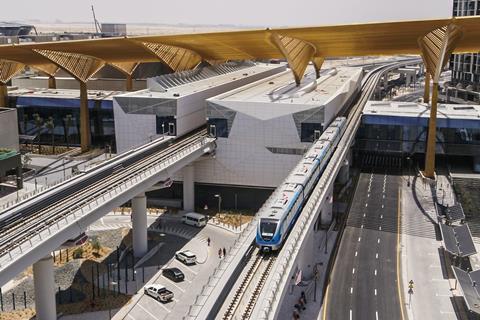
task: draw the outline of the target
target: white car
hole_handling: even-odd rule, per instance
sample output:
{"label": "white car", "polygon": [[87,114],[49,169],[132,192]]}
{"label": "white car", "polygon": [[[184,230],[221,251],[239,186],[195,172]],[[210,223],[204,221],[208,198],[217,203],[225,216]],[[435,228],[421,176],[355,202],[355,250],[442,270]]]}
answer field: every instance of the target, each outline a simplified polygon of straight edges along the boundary
{"label": "white car", "polygon": [[175,253],[175,258],[185,264],[195,264],[196,262],[196,255],[190,251],[188,250],[184,250],[186,251],[179,251]]}
{"label": "white car", "polygon": [[150,296],[160,301],[161,302],[167,302],[173,299],[174,295],[171,291],[167,290],[164,286],[157,284],[153,284],[145,287],[144,290],[145,294]]}

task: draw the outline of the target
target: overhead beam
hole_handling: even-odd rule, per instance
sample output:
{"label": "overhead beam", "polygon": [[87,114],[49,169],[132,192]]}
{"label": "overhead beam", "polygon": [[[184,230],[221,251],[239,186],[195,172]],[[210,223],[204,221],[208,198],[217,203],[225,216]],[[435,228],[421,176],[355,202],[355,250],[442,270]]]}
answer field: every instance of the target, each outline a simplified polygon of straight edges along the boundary
{"label": "overhead beam", "polygon": [[174,72],[181,71],[190,70],[194,68],[202,61],[202,57],[194,51],[187,49],[179,47],[157,43],[147,42],[141,42],[142,45],[154,54],[165,64],[171,68]]}
{"label": "overhead beam", "polygon": [[90,147],[90,125],[88,105],[88,94],[86,82],[107,63],[106,62],[97,58],[76,53],[72,53],[42,49],[33,49],[34,51],[43,56],[78,80],[80,84],[80,130],[81,148],[82,152],[88,151]]}
{"label": "overhead beam", "polygon": [[5,107],[9,104],[7,103],[8,97],[7,82],[13,78],[17,73],[24,69],[25,65],[17,62],[8,60],[0,59],[0,107]]}
{"label": "overhead beam", "polygon": [[[433,81],[430,114],[425,161],[425,168],[424,175],[429,178],[435,178],[435,162],[436,140],[436,124],[437,114],[438,88],[439,80],[443,69],[447,63],[450,56],[454,50],[456,45],[462,37],[463,33],[461,28],[453,23],[438,28],[419,38],[418,43],[422,53],[422,56],[425,66]],[[430,84],[426,82],[426,87]]]}
{"label": "overhead beam", "polygon": [[316,48],[308,42],[298,39],[278,34],[271,32],[270,39],[272,43],[282,54],[286,58],[293,73],[295,80],[296,84],[299,85],[307,67],[309,62],[312,60],[316,52]]}

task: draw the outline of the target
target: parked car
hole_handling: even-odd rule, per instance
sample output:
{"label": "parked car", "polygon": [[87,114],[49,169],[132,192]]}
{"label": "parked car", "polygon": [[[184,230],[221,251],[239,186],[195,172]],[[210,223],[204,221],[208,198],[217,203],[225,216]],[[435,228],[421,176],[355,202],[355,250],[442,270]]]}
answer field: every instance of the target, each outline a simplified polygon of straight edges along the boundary
{"label": "parked car", "polygon": [[179,251],[175,253],[175,258],[183,263],[188,265],[191,264],[195,264],[196,262],[196,255],[190,251],[188,250],[184,250],[186,251]]}
{"label": "parked car", "polygon": [[174,267],[175,268],[169,268],[163,269],[162,274],[165,277],[175,282],[179,282],[183,281],[185,277],[183,272],[179,269]]}
{"label": "parked car", "polygon": [[153,284],[145,287],[144,291],[146,295],[148,295],[163,303],[170,301],[174,298],[174,294],[163,286],[158,284]]}

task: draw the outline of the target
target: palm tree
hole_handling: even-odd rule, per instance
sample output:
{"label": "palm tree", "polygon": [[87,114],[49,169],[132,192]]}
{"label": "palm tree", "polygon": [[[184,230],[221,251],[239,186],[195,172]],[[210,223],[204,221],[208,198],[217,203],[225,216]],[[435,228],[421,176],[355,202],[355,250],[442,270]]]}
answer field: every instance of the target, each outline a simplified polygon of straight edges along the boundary
{"label": "palm tree", "polygon": [[67,149],[69,149],[69,131],[73,124],[73,116],[70,114],[69,114],[65,116],[64,121],[64,128],[65,140],[67,145]]}
{"label": "palm tree", "polygon": [[52,152],[55,156],[55,147],[54,130],[55,126],[53,117],[50,116],[48,120],[45,124],[46,127],[49,131],[51,135],[52,143]]}
{"label": "palm tree", "polygon": [[43,127],[43,120],[38,113],[35,113],[33,116],[35,124],[35,126],[37,129],[38,146],[39,154],[41,154],[41,143],[40,139],[41,135],[41,131]]}

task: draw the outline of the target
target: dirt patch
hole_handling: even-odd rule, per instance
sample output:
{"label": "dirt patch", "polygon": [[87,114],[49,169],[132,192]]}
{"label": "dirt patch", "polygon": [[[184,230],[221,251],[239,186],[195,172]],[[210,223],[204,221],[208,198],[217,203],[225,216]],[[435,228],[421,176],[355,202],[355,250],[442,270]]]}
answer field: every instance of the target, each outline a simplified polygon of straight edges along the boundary
{"label": "dirt patch", "polygon": [[83,245],[62,250],[56,252],[55,257],[55,261],[54,263],[56,267],[62,266],[71,261],[75,259],[80,259],[91,260],[99,262],[103,261],[112,251],[112,249],[100,245],[100,247],[96,247],[91,240]]}
{"label": "dirt patch", "polygon": [[227,211],[223,211],[225,212],[218,213],[213,216],[214,222],[216,222],[232,226],[233,227],[237,227],[250,222],[253,218],[253,216],[251,212],[243,212]]}
{"label": "dirt patch", "polygon": [[20,310],[8,312],[4,312],[0,313],[0,320],[22,320],[31,319],[35,316],[35,312],[34,309],[23,309],[25,310]]}

